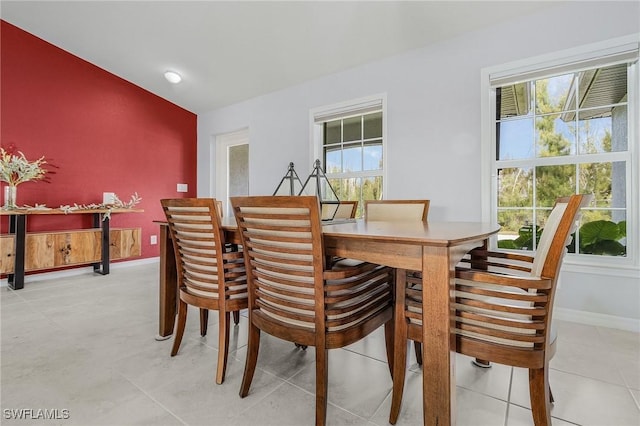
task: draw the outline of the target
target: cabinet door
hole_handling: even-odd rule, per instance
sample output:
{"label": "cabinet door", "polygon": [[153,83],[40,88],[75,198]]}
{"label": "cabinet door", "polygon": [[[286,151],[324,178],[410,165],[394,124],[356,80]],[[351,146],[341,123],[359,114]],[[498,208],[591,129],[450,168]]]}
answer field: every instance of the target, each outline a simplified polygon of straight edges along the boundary
{"label": "cabinet door", "polygon": [[55,250],[54,248],[55,234],[27,234],[26,239],[25,264],[25,270],[28,271],[51,268],[54,267]]}
{"label": "cabinet door", "polygon": [[15,248],[15,237],[11,235],[5,236],[0,236],[0,274],[12,273],[14,270]]}
{"label": "cabinet door", "polygon": [[141,232],[141,228],[126,228],[122,229],[114,229],[110,230],[110,260],[122,259],[132,257],[136,257],[141,255],[141,239],[140,241]]}
{"label": "cabinet door", "polygon": [[77,231],[55,234],[55,266],[82,264],[99,262],[101,259],[101,230],[96,230]]}

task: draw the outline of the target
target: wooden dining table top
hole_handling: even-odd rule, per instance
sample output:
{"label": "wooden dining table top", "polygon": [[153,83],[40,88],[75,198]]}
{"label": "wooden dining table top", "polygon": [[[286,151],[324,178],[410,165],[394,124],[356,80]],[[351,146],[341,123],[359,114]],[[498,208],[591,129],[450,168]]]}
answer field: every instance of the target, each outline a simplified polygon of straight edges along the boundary
{"label": "wooden dining table top", "polygon": [[[499,231],[499,226],[481,222],[447,221],[404,221],[400,222],[382,221],[367,221],[363,219],[346,221],[324,221],[322,228],[324,236],[337,238],[341,236],[349,238],[357,237],[374,241],[383,241],[414,245],[415,244],[446,247],[456,245],[480,238],[487,238]],[[240,237],[237,233],[237,224],[234,217],[224,217],[221,222],[221,227],[225,232],[228,240],[236,240]],[[241,242],[239,240],[227,242]],[[159,223],[165,223],[162,221],[155,221]]]}

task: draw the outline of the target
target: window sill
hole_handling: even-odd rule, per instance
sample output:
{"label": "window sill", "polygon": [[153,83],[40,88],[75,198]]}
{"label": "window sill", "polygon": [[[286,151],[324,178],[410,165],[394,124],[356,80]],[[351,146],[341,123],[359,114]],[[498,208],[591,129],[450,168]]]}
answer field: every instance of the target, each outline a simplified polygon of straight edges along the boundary
{"label": "window sill", "polygon": [[593,261],[582,259],[573,259],[566,257],[563,263],[562,270],[567,272],[580,273],[584,273],[594,275],[611,276],[640,279],[640,267],[633,265],[629,259],[617,259],[613,258],[597,259]]}

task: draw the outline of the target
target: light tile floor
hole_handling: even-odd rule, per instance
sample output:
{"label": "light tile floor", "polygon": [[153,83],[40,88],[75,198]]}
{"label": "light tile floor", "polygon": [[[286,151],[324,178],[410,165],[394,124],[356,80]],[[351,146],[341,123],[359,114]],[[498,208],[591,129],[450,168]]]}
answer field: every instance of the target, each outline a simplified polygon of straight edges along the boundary
{"label": "light tile floor", "polygon": [[[197,310],[190,311],[185,337],[177,357],[169,357],[172,340],[157,341],[158,265],[152,264],[113,268],[110,276],[87,274],[38,281],[38,276],[31,277],[22,291],[0,288],[1,346],[1,425],[278,425],[312,425],[314,417],[314,348],[303,351],[288,343],[263,334],[257,369],[249,396],[243,399],[238,396],[246,351],[246,316],[232,330],[230,355],[225,383],[217,386],[214,381],[217,348],[217,315],[210,315],[209,333],[204,339],[199,336]],[[640,341],[639,334],[560,321],[558,352],[551,364],[550,380],[556,402],[552,410],[553,425],[640,426]],[[381,329],[365,339],[345,349],[330,351],[328,425],[387,425],[392,384],[385,360],[383,333]],[[456,363],[458,425],[516,426],[532,424],[526,370],[497,365],[486,371],[471,366],[469,357],[458,356]],[[411,357],[399,426],[421,424],[422,416],[420,370]],[[41,409],[68,419],[43,420]],[[19,420],[14,418],[19,412],[32,418]]]}

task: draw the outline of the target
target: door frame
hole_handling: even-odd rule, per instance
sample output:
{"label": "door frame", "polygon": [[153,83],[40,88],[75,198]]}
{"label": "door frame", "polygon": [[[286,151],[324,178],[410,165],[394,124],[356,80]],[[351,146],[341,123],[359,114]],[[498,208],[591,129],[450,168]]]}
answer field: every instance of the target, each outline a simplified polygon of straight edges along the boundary
{"label": "door frame", "polygon": [[240,130],[228,133],[216,135],[214,140],[216,153],[215,168],[216,172],[215,198],[223,201],[224,216],[231,216],[231,207],[228,198],[229,174],[228,166],[229,148],[233,146],[244,145],[249,145],[249,129],[245,128]]}

